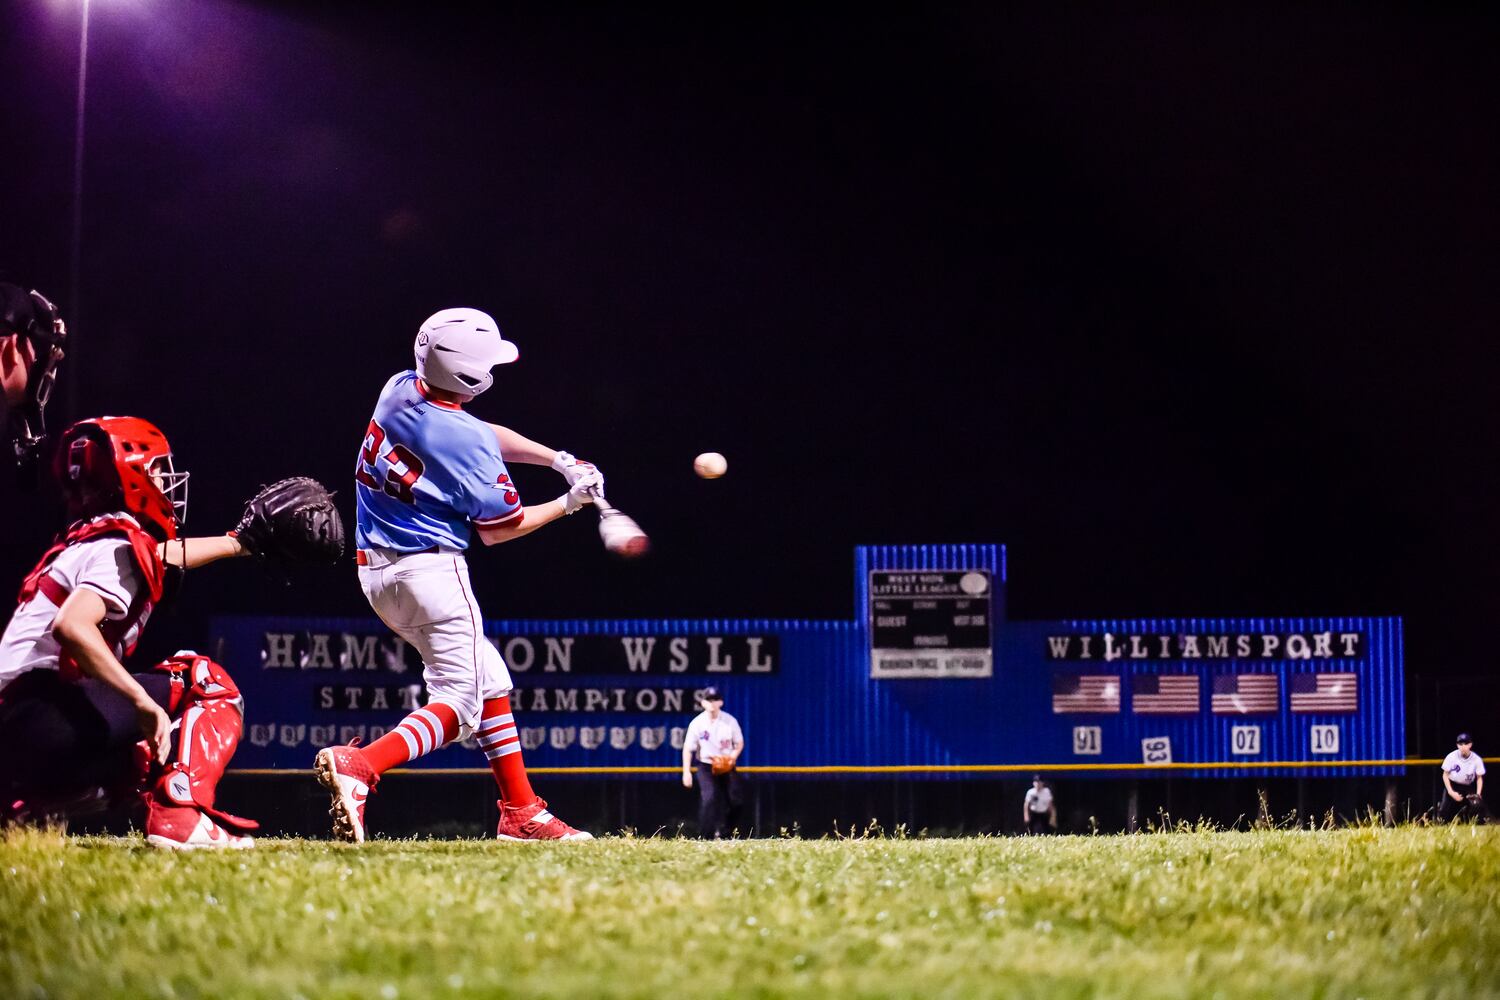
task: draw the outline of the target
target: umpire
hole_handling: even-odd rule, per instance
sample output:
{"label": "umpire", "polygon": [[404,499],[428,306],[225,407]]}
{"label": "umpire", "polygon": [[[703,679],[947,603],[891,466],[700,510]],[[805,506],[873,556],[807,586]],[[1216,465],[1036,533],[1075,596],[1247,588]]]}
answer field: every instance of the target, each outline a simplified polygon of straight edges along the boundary
{"label": "umpire", "polygon": [[1034,774],[1032,788],[1027,790],[1023,804],[1023,821],[1029,834],[1042,835],[1053,833],[1056,829],[1056,809],[1053,793],[1044,781],[1041,774]]}
{"label": "umpire", "polygon": [[1487,818],[1488,813],[1482,798],[1485,769],[1483,760],[1472,751],[1472,736],[1465,731],[1456,737],[1456,749],[1446,756],[1442,765],[1442,776],[1445,792],[1439,808],[1439,818],[1445,822],[1466,816],[1481,819]]}
{"label": "umpire", "polygon": [[66,344],[66,328],[55,306],[43,294],[0,280],[0,391],[0,414],[4,414],[5,432],[23,485],[34,489],[38,478],[38,465],[45,433],[44,413]]}

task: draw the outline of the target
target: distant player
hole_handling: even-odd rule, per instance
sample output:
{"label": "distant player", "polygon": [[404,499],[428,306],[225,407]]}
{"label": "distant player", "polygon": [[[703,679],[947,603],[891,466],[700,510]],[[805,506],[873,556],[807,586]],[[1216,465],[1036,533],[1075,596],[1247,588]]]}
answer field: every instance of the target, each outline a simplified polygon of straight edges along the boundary
{"label": "distant player", "polygon": [[[365,840],[365,803],[382,773],[474,733],[488,760],[500,791],[498,837],[505,840],[592,839],[551,814],[529,784],[509,697],[512,681],[499,651],[484,636],[481,614],[470,585],[465,556],[473,532],[486,546],[514,540],[588,504],[604,479],[593,466],[466,413],[461,407],[493,385],[492,368],[515,361],[519,353],[490,316],[475,309],[455,308],[437,312],[421,326],[415,342],[415,368],[393,376],[382,389],[359,452],[356,469],[358,575],[365,594],[382,621],[422,655],[428,703],[367,747],[334,746],[317,753],[316,775],[331,794],[336,836],[356,842]],[[507,461],[549,466],[566,476],[570,489],[555,500],[524,508],[506,467]]]}
{"label": "distant player", "polygon": [[1032,787],[1027,790],[1023,802],[1023,822],[1028,833],[1035,835],[1049,834],[1056,830],[1056,809],[1053,793],[1040,774],[1034,774],[1032,781]]}
{"label": "distant player", "polygon": [[54,466],[72,521],[24,580],[17,608],[0,639],[0,821],[40,821],[144,797],[146,839],[154,846],[175,849],[249,847],[253,841],[242,834],[256,825],[215,808],[215,788],[241,737],[242,705],[238,690],[222,667],[205,657],[183,653],[139,675],[128,672],[122,662],[134,648],[166,586],[170,567],[186,569],[247,552],[234,536],[182,540],[178,532],[186,507],[187,472],[175,471],[168,439],[148,421],[130,417],[106,417],[74,423],[61,436]]}
{"label": "distant player", "polygon": [[731,813],[740,805],[743,792],[737,762],[745,747],[743,732],[735,717],[722,710],[724,696],[714,687],[706,687],[697,696],[703,710],[690,723],[685,735],[682,757],[682,782],[685,788],[691,788],[695,769],[700,793],[699,824],[700,836],[705,839],[719,839],[732,835]]}
{"label": "distant player", "polygon": [[1440,803],[1439,818],[1445,822],[1467,816],[1484,820],[1489,816],[1482,797],[1486,769],[1483,761],[1472,749],[1473,738],[1466,732],[1456,736],[1456,748],[1445,757],[1442,766],[1442,777],[1445,793]]}

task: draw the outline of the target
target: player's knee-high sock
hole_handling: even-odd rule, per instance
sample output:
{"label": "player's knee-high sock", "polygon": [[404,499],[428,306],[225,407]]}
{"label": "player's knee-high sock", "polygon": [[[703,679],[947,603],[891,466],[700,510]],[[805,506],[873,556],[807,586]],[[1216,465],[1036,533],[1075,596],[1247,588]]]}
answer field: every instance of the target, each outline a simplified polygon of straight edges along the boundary
{"label": "player's knee-high sock", "polygon": [[374,771],[378,774],[440,748],[453,740],[457,735],[460,727],[456,712],[446,704],[433,702],[409,715],[395,728],[360,750]]}
{"label": "player's knee-high sock", "polygon": [[508,696],[486,700],[483,704],[482,715],[477,735],[480,746],[486,756],[499,788],[502,801],[510,806],[525,805],[535,800],[536,796],[529,783],[521,752],[521,746]]}

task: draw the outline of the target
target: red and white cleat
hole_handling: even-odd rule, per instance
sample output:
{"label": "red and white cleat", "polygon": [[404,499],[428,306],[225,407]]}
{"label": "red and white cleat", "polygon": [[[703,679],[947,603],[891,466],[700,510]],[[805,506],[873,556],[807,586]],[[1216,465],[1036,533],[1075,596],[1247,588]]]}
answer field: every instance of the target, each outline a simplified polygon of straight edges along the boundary
{"label": "red and white cleat", "polygon": [[148,806],[146,825],[146,839],[148,844],[157,848],[171,850],[225,849],[247,849],[254,846],[253,837],[232,834],[199,809],[189,806],[161,806],[151,802]]}
{"label": "red and white cleat", "polygon": [[545,801],[539,798],[524,806],[511,806],[499,801],[500,818],[497,830],[497,839],[507,841],[519,841],[590,840],[594,837],[588,832],[577,830],[549,812]]}
{"label": "red and white cleat", "polygon": [[330,791],[332,802],[329,815],[334,819],[334,836],[353,843],[362,843],[365,839],[365,824],[364,819],[366,800],[378,781],[378,777],[355,745],[341,745],[320,750],[315,759],[315,773],[320,783]]}

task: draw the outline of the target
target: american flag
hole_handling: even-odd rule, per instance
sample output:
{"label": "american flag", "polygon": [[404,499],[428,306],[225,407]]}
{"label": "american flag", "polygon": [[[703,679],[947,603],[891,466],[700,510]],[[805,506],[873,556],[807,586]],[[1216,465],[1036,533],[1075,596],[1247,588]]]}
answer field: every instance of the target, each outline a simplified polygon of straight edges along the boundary
{"label": "american flag", "polygon": [[1279,707],[1279,680],[1276,674],[1257,673],[1253,674],[1219,674],[1213,678],[1211,700],[1212,712],[1216,714],[1275,714]]}
{"label": "american flag", "polygon": [[1132,713],[1137,714],[1196,714],[1200,707],[1200,684],[1198,675],[1137,674],[1132,677]]}
{"label": "american flag", "polygon": [[1054,675],[1052,687],[1052,706],[1054,714],[1081,713],[1098,713],[1117,714],[1120,710],[1120,681],[1117,675],[1084,675],[1060,673]]}
{"label": "american flag", "polygon": [[1357,711],[1357,675],[1350,673],[1320,673],[1316,674],[1294,674],[1290,681],[1290,708],[1293,713],[1351,713]]}

